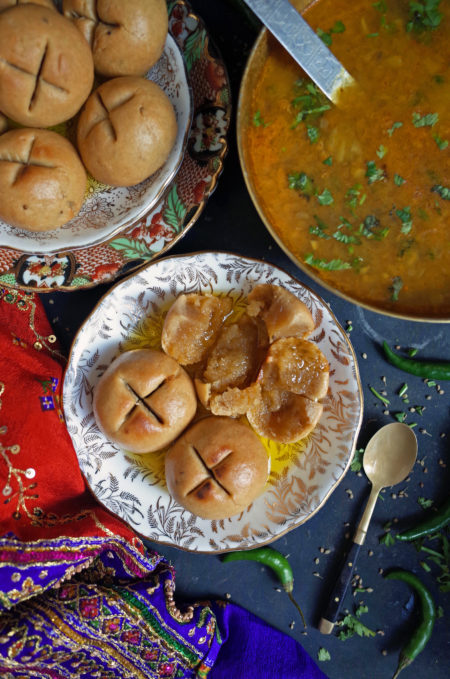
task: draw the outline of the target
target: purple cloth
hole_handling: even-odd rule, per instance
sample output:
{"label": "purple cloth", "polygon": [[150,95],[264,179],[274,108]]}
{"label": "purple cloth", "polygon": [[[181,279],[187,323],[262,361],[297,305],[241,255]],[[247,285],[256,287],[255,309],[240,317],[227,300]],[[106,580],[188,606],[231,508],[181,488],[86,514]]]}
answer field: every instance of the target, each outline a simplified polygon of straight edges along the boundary
{"label": "purple cloth", "polygon": [[223,602],[204,602],[178,607],[174,599],[175,581],[173,568],[156,552],[142,553],[122,537],[63,538],[22,542],[7,534],[0,541],[0,676],[9,678],[40,677],[44,679],[121,679],[126,676],[141,679],[204,679],[208,676],[218,679],[327,679],[298,643],[238,606]]}
{"label": "purple cloth", "polygon": [[212,679],[327,679],[326,675],[322,672],[297,641],[270,626],[247,610],[230,603],[223,611],[219,624],[222,633],[223,643],[214,666],[209,676]]}

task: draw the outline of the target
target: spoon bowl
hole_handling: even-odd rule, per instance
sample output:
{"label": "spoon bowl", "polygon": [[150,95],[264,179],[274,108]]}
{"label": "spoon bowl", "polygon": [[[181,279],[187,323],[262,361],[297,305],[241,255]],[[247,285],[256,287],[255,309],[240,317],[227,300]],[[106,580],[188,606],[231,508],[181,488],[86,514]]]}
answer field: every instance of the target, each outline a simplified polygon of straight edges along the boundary
{"label": "spoon bowl", "polygon": [[394,485],[404,480],[410,472],[415,462],[417,454],[417,441],[414,433],[411,428],[402,423],[391,423],[378,430],[366,446],[363,459],[363,468],[372,485],[369,498],[353,539],[353,543],[339,572],[339,576],[332,591],[327,609],[319,624],[319,630],[325,634],[329,634],[333,629],[352,576],[358,554],[365,540],[370,522],[380,490],[385,487]]}
{"label": "spoon bowl", "polygon": [[399,483],[407,477],[416,459],[417,453],[417,441],[414,433],[410,427],[402,423],[391,423],[379,429],[371,439],[366,447],[363,459],[363,468],[372,485],[381,488]]}

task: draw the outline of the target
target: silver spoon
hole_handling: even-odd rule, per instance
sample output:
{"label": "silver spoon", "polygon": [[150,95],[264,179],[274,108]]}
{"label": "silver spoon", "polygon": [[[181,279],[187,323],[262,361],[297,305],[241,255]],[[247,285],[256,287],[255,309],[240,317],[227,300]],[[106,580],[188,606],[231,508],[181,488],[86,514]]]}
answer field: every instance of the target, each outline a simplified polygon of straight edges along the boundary
{"label": "silver spoon", "polygon": [[378,430],[370,440],[366,447],[363,459],[363,465],[365,473],[372,484],[370,495],[353,539],[353,544],[345,560],[329,600],[328,606],[319,624],[319,630],[325,634],[329,634],[333,629],[348,587],[350,583],[357,557],[366,537],[369,525],[379,493],[382,488],[400,483],[408,476],[415,462],[417,454],[417,441],[414,433],[410,427],[401,423],[391,423]]}
{"label": "silver spoon", "polygon": [[342,88],[354,83],[354,79],[334,56],[329,49],[288,0],[244,0],[249,7],[329,99],[336,103]]}

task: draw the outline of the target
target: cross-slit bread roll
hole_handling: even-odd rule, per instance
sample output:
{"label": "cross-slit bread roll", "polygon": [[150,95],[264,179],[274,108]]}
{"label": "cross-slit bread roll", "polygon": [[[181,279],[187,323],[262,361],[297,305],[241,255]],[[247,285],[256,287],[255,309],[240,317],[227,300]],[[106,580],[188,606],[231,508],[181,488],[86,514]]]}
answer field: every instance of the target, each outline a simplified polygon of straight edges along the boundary
{"label": "cross-slit bread roll", "polygon": [[163,353],[152,349],[139,349],[125,352],[113,361],[101,377],[94,391],[93,408],[98,426],[107,439],[128,451],[136,453],[152,452],[163,448],[170,443],[182,432],[192,419],[196,411],[196,399],[194,386],[186,371],[174,360]]}
{"label": "cross-slit bread roll", "polygon": [[18,5],[0,12],[0,109],[5,115],[24,126],[35,127],[49,127],[70,119],[78,112],[92,89],[94,73],[92,53],[84,38],[70,21],[54,10],[30,3]]}
{"label": "cross-slit bread roll", "polygon": [[73,145],[65,138],[55,132],[34,128],[24,128],[7,131],[0,136],[0,218],[14,226],[35,232],[47,231],[59,227],[74,217],[80,210],[84,199],[87,183],[86,172]]}
{"label": "cross-slit bread roll", "polygon": [[241,512],[261,494],[267,481],[269,470],[269,458],[263,445],[257,436],[246,424],[230,418],[212,416],[197,421],[176,441],[166,454],[165,468],[166,480],[169,491],[177,502],[194,514],[207,519],[224,519]]}
{"label": "cross-slit bread roll", "polygon": [[19,4],[33,4],[43,6],[56,11],[56,8],[52,0],[0,0],[0,12],[11,7],[15,6]]}
{"label": "cross-slit bread roll", "polygon": [[177,132],[177,124],[174,110],[168,96],[157,84],[143,78],[131,76],[111,79],[105,82],[92,93],[85,104],[79,118],[77,128],[77,145],[84,163],[88,170],[97,181],[114,186],[131,186],[139,183],[154,173],[165,163],[174,144]]}
{"label": "cross-slit bread roll", "polygon": [[156,62],[162,53],[168,30],[168,17],[166,0],[63,0],[63,11],[65,16],[71,19],[86,39],[92,49],[96,72],[108,78],[126,75],[144,75]]}

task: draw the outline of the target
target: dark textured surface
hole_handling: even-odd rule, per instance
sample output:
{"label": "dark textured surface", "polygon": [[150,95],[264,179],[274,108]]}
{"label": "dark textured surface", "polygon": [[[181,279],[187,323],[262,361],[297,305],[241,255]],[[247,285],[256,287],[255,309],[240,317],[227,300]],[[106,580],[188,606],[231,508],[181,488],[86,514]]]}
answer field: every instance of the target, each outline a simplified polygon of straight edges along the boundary
{"label": "dark textured surface", "polygon": [[[444,613],[436,622],[432,638],[425,650],[401,675],[406,679],[415,675],[437,679],[448,678],[450,663],[450,594],[438,591],[435,578],[438,571],[432,564],[430,573],[419,564],[425,557],[410,544],[397,543],[390,547],[379,543],[387,522],[394,520],[393,531],[405,527],[424,515],[417,498],[433,498],[437,506],[448,496],[450,465],[448,442],[450,434],[448,426],[450,382],[440,384],[442,394],[419,378],[405,374],[387,364],[379,349],[383,338],[392,346],[417,347],[421,358],[450,358],[450,326],[402,321],[364,310],[329,293],[304,275],[277,246],[263,225],[248,195],[239,165],[235,139],[235,114],[240,80],[255,33],[250,24],[236,11],[234,2],[222,0],[192,0],[193,9],[202,17],[228,68],[233,92],[233,116],[229,138],[229,150],[222,177],[201,218],[170,253],[177,254],[203,250],[228,250],[269,261],[281,267],[308,285],[324,298],[344,328],[350,320],[353,327],[350,335],[358,360],[365,400],[364,418],[358,447],[364,447],[371,435],[382,425],[394,421],[392,414],[406,409],[408,422],[417,421],[416,431],[419,447],[418,460],[408,481],[385,491],[377,503],[367,539],[359,555],[356,572],[361,577],[360,586],[368,590],[354,593],[349,590],[343,608],[353,612],[361,601],[369,608],[360,620],[378,633],[372,638],[353,637],[345,641],[320,634],[316,627],[323,613],[341,561],[369,493],[369,483],[363,474],[350,471],[322,509],[306,523],[275,542],[273,546],[289,556],[295,575],[294,595],[303,608],[309,626],[305,635],[297,611],[267,569],[252,562],[222,564],[219,556],[185,553],[173,548],[151,544],[172,561],[177,571],[177,595],[180,600],[230,595],[232,599],[299,641],[315,659],[321,646],[329,651],[332,660],[319,663],[331,679],[380,679],[392,677],[399,651],[418,623],[417,606],[407,586],[399,582],[384,580],[381,572],[394,567],[405,567],[415,572],[431,590]],[[56,333],[68,349],[78,328],[108,287],[100,286],[92,290],[44,295],[43,299]],[[385,407],[370,391],[369,386],[387,391],[389,414],[384,414]],[[409,387],[409,404],[404,405],[397,391],[406,382]],[[422,416],[407,410],[416,405],[426,406]]]}

